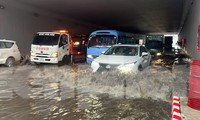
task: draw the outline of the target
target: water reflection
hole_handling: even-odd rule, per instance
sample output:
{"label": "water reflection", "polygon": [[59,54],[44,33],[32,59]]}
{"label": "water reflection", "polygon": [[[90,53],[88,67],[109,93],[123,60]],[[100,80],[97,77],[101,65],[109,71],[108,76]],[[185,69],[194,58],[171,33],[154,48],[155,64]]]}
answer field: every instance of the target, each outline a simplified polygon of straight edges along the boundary
{"label": "water reflection", "polygon": [[[6,96],[4,98],[0,98],[0,114],[1,120],[15,119],[18,120],[80,120],[78,119],[87,120],[114,120],[118,119],[153,120],[170,120],[170,115],[171,107],[170,103],[166,101],[165,97],[169,94],[171,82],[167,82],[166,78],[158,79],[154,79],[151,75],[161,74],[153,70],[144,72],[146,76],[127,75],[125,76],[113,72],[104,74],[104,77],[100,74],[91,74],[87,65],[79,66],[74,65],[72,66],[65,66],[61,67],[53,66],[48,66],[36,67],[30,71],[24,81],[26,82],[25,86],[21,86],[21,89],[27,90],[28,97],[22,97],[18,90],[11,90],[12,97]],[[161,90],[162,94],[158,94],[150,95],[154,91]],[[15,77],[9,79],[15,82]],[[7,86],[4,84],[0,84],[0,87]],[[156,98],[154,99],[150,98],[152,96]],[[164,74],[168,77],[168,73]],[[150,94],[145,92],[150,91]],[[18,75],[18,72],[14,73]],[[148,76],[148,79],[144,78]]]}
{"label": "water reflection", "polygon": [[84,116],[85,119],[98,119],[103,118],[103,113],[104,109],[102,108],[103,106],[101,101],[99,97],[95,95],[90,95],[90,100],[89,98],[88,102],[90,105],[88,109],[85,109]]}

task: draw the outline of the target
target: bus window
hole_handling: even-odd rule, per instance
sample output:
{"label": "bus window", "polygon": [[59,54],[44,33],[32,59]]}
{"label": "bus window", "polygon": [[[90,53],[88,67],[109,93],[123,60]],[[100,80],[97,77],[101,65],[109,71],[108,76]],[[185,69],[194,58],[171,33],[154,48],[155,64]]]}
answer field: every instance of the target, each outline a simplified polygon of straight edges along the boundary
{"label": "bus window", "polygon": [[119,42],[117,43],[126,44],[136,44],[136,39],[135,41],[133,37],[132,39],[131,35],[130,37],[128,36],[119,36]]}
{"label": "bus window", "polygon": [[95,36],[94,36],[90,38],[88,47],[99,46],[110,46],[116,44],[116,36],[112,35],[97,35]]}

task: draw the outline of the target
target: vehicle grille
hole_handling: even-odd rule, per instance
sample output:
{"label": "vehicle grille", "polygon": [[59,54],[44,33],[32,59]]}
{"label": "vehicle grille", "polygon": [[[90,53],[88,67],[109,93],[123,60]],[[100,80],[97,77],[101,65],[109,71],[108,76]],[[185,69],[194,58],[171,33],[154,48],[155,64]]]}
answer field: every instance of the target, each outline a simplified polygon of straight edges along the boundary
{"label": "vehicle grille", "polygon": [[36,53],[36,57],[49,58],[49,54],[40,53]]}
{"label": "vehicle grille", "polygon": [[[111,70],[117,69],[115,68],[119,66],[119,64],[112,64],[112,65],[108,64],[104,64],[100,63],[100,66],[98,70],[96,71],[101,72]],[[108,68],[107,66],[109,65],[111,67]]]}

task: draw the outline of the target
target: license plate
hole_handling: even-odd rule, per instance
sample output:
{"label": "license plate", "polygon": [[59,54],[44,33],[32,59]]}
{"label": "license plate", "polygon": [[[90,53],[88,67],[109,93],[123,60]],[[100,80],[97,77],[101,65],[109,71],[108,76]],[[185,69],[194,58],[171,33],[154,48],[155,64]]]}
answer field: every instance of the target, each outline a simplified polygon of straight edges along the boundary
{"label": "license plate", "polygon": [[38,59],[41,61],[45,61],[45,59],[43,58]]}

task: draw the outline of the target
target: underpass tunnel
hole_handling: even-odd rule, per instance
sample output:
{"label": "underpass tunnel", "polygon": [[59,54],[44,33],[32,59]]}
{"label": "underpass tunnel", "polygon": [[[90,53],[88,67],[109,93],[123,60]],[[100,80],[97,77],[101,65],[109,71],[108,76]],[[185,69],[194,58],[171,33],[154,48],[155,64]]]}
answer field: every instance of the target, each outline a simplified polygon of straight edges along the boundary
{"label": "underpass tunnel", "polygon": [[[66,107],[60,96],[68,97],[69,93],[75,99],[68,105],[73,105],[68,109],[80,112],[78,108],[85,109],[88,114],[89,118],[91,113],[97,109],[101,111],[103,107],[98,97],[90,94],[90,91],[113,94],[123,96],[122,105],[116,106],[120,108],[119,112],[121,112],[121,106],[133,110],[128,98],[136,96],[146,96],[149,98],[156,96],[156,100],[162,98],[168,102],[175,87],[176,92],[180,92],[183,97],[187,98],[189,74],[189,64],[179,64],[175,65],[175,57],[170,53],[172,48],[179,50],[186,56],[194,60],[200,60],[200,0],[136,0],[132,1],[128,0],[103,0],[99,1],[89,0],[34,0],[0,0],[0,39],[12,40],[16,41],[22,56],[29,55],[33,38],[37,32],[49,32],[59,30],[65,30],[69,31],[70,35],[85,35],[88,37],[90,33],[96,30],[108,29],[137,34],[147,35],[156,34],[160,35],[165,38],[165,45],[173,46],[165,50],[170,52],[165,52],[165,65],[160,65],[151,64],[148,69],[139,72],[136,77],[133,75],[128,76],[108,71],[108,73],[93,74],[90,64],[81,64],[71,63],[67,65],[58,66],[42,64],[20,64],[19,66],[13,67],[12,76],[9,72],[12,68],[0,67],[0,78],[4,79],[0,85],[3,95],[8,86],[13,89],[20,90],[16,92],[28,93],[29,92],[40,96],[37,89],[41,90],[42,96],[45,91],[52,93],[52,97],[57,94],[55,105]],[[85,52],[87,48],[91,47],[88,42],[88,47],[85,47],[88,41],[84,39],[84,43],[79,41],[72,44],[75,45],[84,45],[84,57],[87,57]],[[171,104],[167,104],[164,111],[168,111],[166,118],[171,118]],[[99,97],[107,104],[111,104],[107,101],[107,94]],[[67,41],[62,40],[63,45],[59,47],[63,49]],[[73,57],[64,56],[67,60],[72,61]],[[34,84],[27,83],[27,76],[31,78],[28,81]],[[160,105],[155,105],[160,107],[165,106],[165,102]],[[70,113],[66,110],[63,115]],[[91,109],[86,109],[91,104]],[[38,52],[43,53],[42,48]],[[112,38],[117,39],[113,34]],[[10,93],[15,95],[15,91]],[[111,103],[116,100],[111,99]],[[50,102],[45,104],[47,107]],[[54,52],[56,57],[58,53]],[[68,90],[67,87],[73,87]],[[100,49],[101,45],[96,48]],[[90,55],[94,58],[98,57]],[[104,67],[112,67],[108,65]],[[5,97],[9,96],[5,93]],[[114,104],[119,105],[115,101]],[[48,87],[42,87],[46,85]],[[84,102],[88,102],[86,105]],[[115,90],[117,87],[118,91]],[[28,96],[29,94],[24,94]]]}
{"label": "underpass tunnel", "polygon": [[[148,4],[145,0],[132,2],[128,1],[111,1],[93,2],[89,0],[84,2],[78,0],[65,2],[61,0],[56,2],[51,1],[45,2],[36,1],[34,2],[22,0],[2,0],[0,3],[0,39],[9,39],[17,41],[19,45],[20,50],[24,56],[29,53],[32,40],[35,33],[41,31],[49,31],[61,29],[65,29],[69,30],[71,34],[89,34],[93,31],[99,29],[113,29],[122,30],[127,32],[144,33],[150,33],[175,34],[179,36],[178,40],[181,41],[183,38],[186,42],[184,48],[191,57],[195,59],[199,59],[200,55],[197,49],[198,37],[197,35],[198,31],[198,27],[200,19],[199,11],[200,1],[196,0],[179,0],[174,2],[170,0],[167,2],[163,0],[162,1],[154,0],[148,1]],[[99,7],[107,6],[103,9]],[[128,7],[124,7],[125,4]]]}

